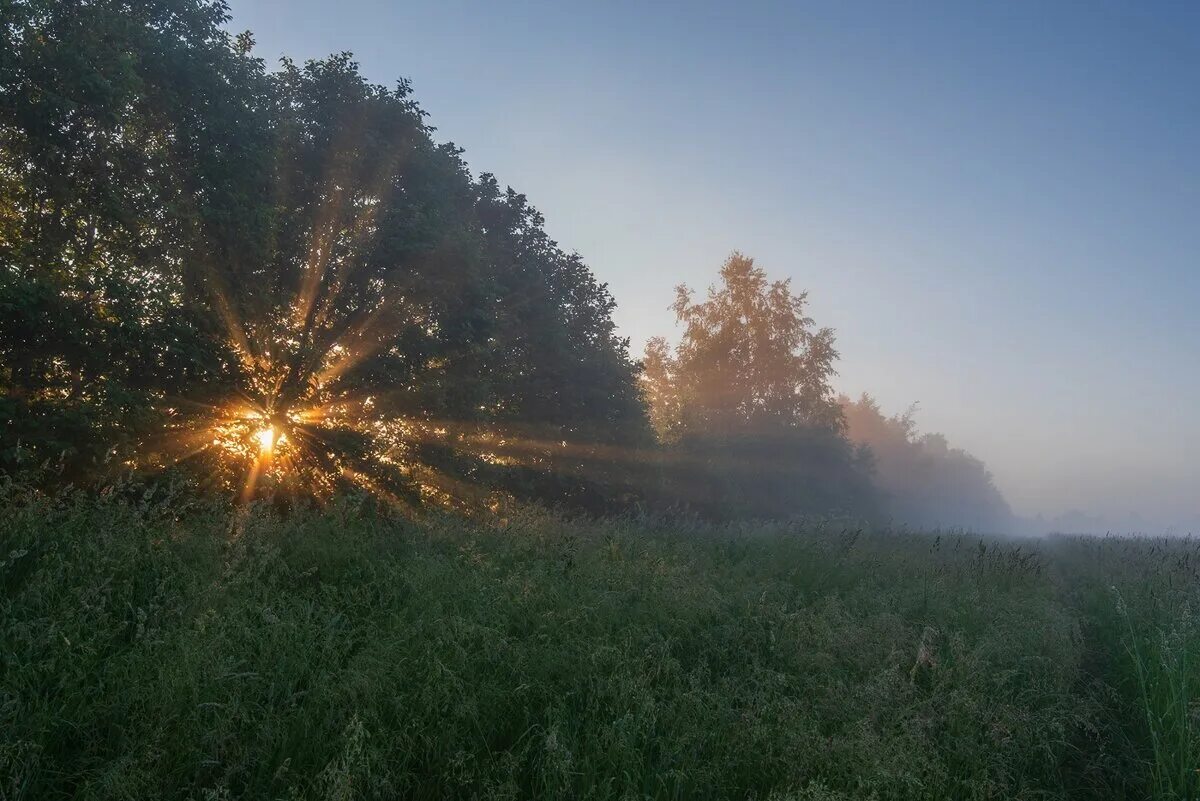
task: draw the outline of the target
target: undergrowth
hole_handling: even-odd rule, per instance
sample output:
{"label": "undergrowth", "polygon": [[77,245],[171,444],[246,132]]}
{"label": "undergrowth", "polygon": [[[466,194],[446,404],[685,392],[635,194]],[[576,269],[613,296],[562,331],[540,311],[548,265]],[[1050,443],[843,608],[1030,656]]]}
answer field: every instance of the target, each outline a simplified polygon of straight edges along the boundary
{"label": "undergrowth", "polygon": [[181,497],[71,494],[48,499],[9,483],[0,498],[0,799],[696,798],[881,799],[1198,798],[1196,542],[1097,540],[995,541],[963,534],[874,531],[827,521],[723,525],[636,518],[584,521],[529,509],[485,521],[433,516],[416,522],[394,517],[365,498],[342,498],[326,508],[282,513],[261,505],[232,523],[228,507]]}

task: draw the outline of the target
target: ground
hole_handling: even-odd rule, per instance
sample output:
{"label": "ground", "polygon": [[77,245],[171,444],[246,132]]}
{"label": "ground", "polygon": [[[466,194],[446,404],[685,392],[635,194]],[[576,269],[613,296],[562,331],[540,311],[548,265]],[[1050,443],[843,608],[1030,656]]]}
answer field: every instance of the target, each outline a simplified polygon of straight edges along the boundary
{"label": "ground", "polygon": [[965,534],[876,530],[832,520],[712,526],[693,521],[627,518],[589,522],[527,509],[485,519],[397,517],[367,498],[345,498],[321,509],[284,512],[260,505],[237,517],[225,505],[157,492],[43,497],[10,483],[0,499],[0,639],[0,799],[694,798],[847,799],[1195,798],[1200,791],[1196,706],[1200,642],[1195,622],[1197,542],[1117,539],[996,540]]}

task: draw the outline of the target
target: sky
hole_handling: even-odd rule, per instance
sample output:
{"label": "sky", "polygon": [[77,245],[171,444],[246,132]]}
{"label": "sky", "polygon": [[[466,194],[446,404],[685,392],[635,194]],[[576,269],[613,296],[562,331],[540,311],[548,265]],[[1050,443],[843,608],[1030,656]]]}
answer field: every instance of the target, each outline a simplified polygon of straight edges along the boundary
{"label": "sky", "polygon": [[649,336],[677,334],[669,307],[677,283],[705,289],[730,251],[745,252],[770,274],[809,292],[811,316],[838,331],[840,392],[873,394],[888,413],[919,403],[918,424],[983,458],[1017,514],[1053,516],[1076,509],[1119,523],[1135,513],[1145,529],[1200,524],[1200,2],[823,3],[783,2],[389,2],[379,0],[230,0],[233,30],[252,30],[268,64],[285,54],[299,60],[352,50],[368,80],[389,85],[408,77],[440,140],[458,143],[471,167],[523,192],[546,217],[546,229],[565,249],[578,251],[619,303],[614,319],[637,353]]}

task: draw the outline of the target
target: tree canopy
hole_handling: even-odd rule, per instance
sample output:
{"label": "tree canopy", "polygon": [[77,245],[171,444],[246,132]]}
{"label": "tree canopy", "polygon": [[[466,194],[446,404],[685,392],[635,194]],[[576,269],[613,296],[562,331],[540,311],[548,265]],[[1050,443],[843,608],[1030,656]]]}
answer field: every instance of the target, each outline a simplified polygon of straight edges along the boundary
{"label": "tree canopy", "polygon": [[[792,294],[789,281],[770,281],[752,259],[735,252],[721,265],[719,286],[710,287],[704,301],[697,301],[688,286],[678,286],[672,309],[684,330],[673,357],[667,357],[664,341],[652,341],[646,355],[650,365],[662,364],[678,403],[679,421],[659,421],[661,427],[679,426],[686,430],[724,433],[775,427],[816,426],[834,429],[841,427],[840,413],[830,383],[837,354],[831,328],[816,329],[805,311],[807,293]],[[662,382],[649,386],[649,392],[667,392]]]}
{"label": "tree canopy", "polygon": [[644,362],[643,385],[654,427],[661,440],[678,453],[668,477],[671,490],[689,504],[716,514],[777,516],[802,513],[868,511],[874,506],[866,461],[844,437],[844,420],[831,384],[837,354],[832,329],[818,328],[806,314],[806,293],[793,294],[788,281],[773,281],[747,256],[734,252],[721,267],[718,281],[699,302],[687,286],[679,286],[673,308],[683,332],[673,351],[662,337],[648,343]]}
{"label": "tree canopy", "polygon": [[966,451],[951,447],[944,436],[935,433],[919,434],[915,422],[915,407],[900,415],[886,416],[872,397],[865,394],[856,401],[841,397],[849,438],[871,450],[876,482],[885,495],[885,507],[888,515],[897,522],[923,528],[967,528],[990,533],[1011,533],[1017,523],[1009,506],[983,463]]}
{"label": "tree canopy", "polygon": [[290,465],[285,475],[310,485],[358,479],[390,492],[426,490],[443,495],[484,480],[524,490],[561,455],[546,447],[524,449],[519,481],[493,453],[497,431],[558,446],[645,442],[649,431],[627,347],[612,324],[613,299],[577,256],[563,252],[543,231],[543,218],[519,195],[486,174],[474,178],[454,145],[436,143],[405,81],[390,89],[365,82],[348,54],[270,71],[253,55],[250,35],[230,37],[225,3],[200,0],[145,2],[19,0],[5,4],[0,61],[0,416],[6,461],[53,458],[80,479],[118,468],[203,464],[216,480],[229,484],[259,455],[250,436],[263,425]]}

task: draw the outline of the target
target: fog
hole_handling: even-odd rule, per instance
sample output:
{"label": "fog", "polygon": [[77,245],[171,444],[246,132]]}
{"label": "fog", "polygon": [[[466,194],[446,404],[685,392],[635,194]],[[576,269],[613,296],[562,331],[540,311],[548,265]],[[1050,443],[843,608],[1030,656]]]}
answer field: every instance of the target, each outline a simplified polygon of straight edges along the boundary
{"label": "fog", "polygon": [[[1063,471],[1057,480],[1070,490],[1071,499],[1094,498],[1095,506],[1079,507],[1059,502],[1060,511],[1025,514],[1013,509],[1001,486],[984,461],[966,450],[955,446],[942,434],[922,431],[920,407],[916,404],[898,413],[887,414],[876,399],[864,393],[857,401],[842,395],[841,402],[851,440],[870,449],[876,482],[887,495],[887,511],[896,524],[925,528],[958,528],[981,532],[1037,536],[1054,533],[1087,534],[1137,534],[1149,536],[1184,536],[1200,530],[1200,515],[1186,514],[1186,498],[1178,506],[1167,500],[1162,507],[1142,511],[1136,505],[1161,486],[1132,470],[1134,479],[1123,484],[1113,479],[1111,466],[1082,459],[1055,461],[1049,467]],[[1042,487],[1037,500],[1045,508],[1055,508],[1055,498]],[[1130,511],[1106,513],[1105,508],[1129,503]],[[1088,483],[1088,470],[1105,473]]]}

